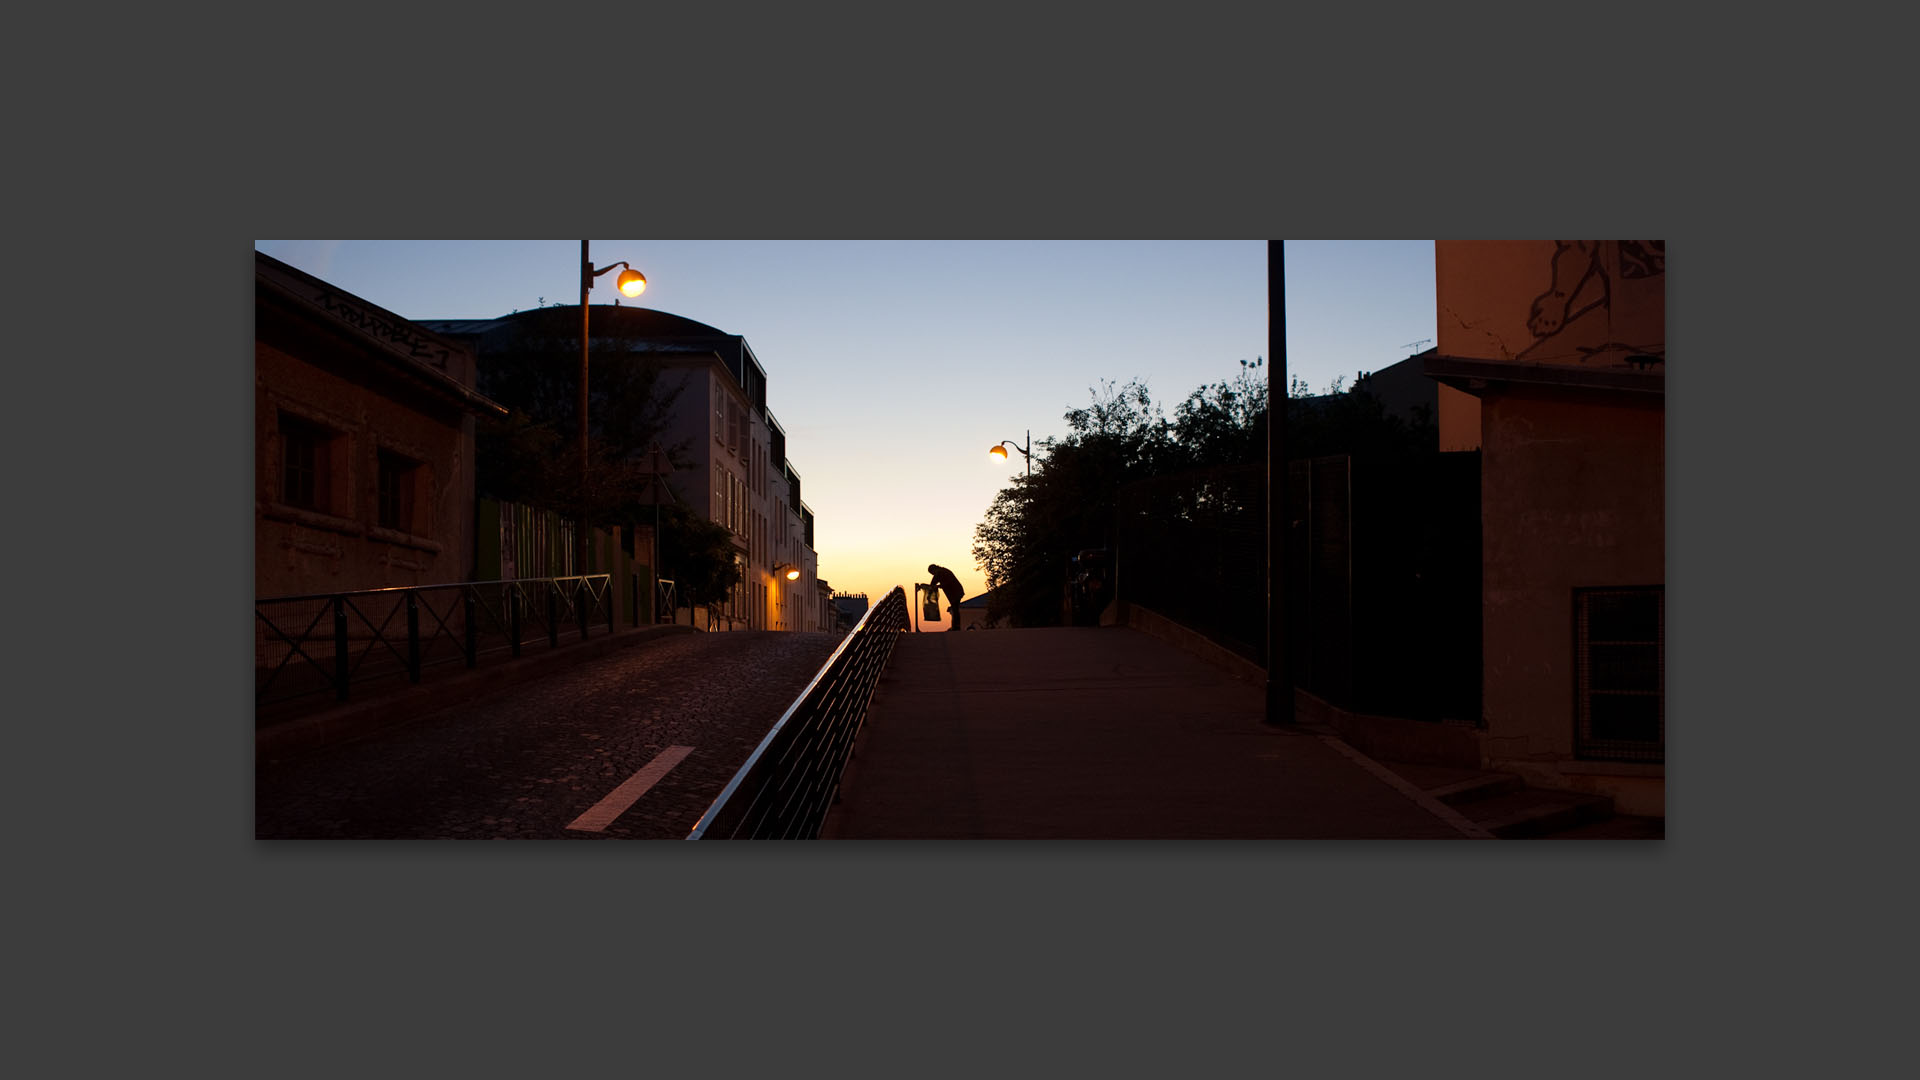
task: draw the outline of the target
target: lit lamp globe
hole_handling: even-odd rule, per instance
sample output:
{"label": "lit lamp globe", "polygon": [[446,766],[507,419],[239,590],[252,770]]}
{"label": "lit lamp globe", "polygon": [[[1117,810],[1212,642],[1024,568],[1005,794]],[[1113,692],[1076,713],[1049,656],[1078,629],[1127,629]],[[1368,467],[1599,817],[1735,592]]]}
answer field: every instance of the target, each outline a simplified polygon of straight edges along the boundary
{"label": "lit lamp globe", "polygon": [[628,267],[618,277],[616,283],[618,290],[623,294],[629,297],[636,297],[643,293],[646,287],[646,280],[644,275]]}
{"label": "lit lamp globe", "polygon": [[996,445],[988,451],[992,457],[1003,462],[1007,459],[1008,455],[1004,446]]}
{"label": "lit lamp globe", "polygon": [[800,570],[796,567],[789,567],[786,572],[785,575],[788,580],[798,580],[801,575]]}

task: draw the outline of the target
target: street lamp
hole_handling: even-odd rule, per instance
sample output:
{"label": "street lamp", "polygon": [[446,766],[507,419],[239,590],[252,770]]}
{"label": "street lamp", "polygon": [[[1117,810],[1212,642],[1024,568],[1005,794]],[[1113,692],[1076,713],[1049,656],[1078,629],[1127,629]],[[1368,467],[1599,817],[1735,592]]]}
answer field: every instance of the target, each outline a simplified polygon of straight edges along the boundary
{"label": "street lamp", "polygon": [[802,574],[800,568],[794,564],[782,562],[773,566],[773,571],[776,575],[783,576],[786,580],[793,581],[798,580]]}
{"label": "street lamp", "polygon": [[1030,478],[1031,472],[1030,439],[1030,430],[1027,430],[1026,446],[1017,445],[1011,440],[1005,440],[990,449],[990,455],[1004,462],[1008,456],[1006,447],[1011,447],[1016,451],[1021,452],[1026,460],[1026,473]]}
{"label": "street lamp", "polygon": [[629,297],[639,296],[646,288],[646,277],[622,260],[597,269],[593,267],[589,254],[589,241],[582,240],[580,307],[582,312],[581,360],[579,384],[579,445],[582,482],[580,516],[576,548],[578,573],[584,576],[586,569],[589,524],[588,497],[589,453],[588,446],[588,368],[589,334],[588,294],[595,278],[609,272],[616,266],[625,268],[616,280],[616,286],[620,292]]}

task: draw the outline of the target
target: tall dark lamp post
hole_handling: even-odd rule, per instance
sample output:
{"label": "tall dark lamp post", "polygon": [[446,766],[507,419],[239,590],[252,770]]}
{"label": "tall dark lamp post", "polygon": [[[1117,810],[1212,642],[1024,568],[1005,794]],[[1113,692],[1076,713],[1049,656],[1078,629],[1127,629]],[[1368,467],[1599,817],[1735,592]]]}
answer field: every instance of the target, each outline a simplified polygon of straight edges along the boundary
{"label": "tall dark lamp post", "polygon": [[590,515],[588,500],[589,453],[588,426],[588,379],[589,323],[588,296],[595,278],[617,267],[625,268],[616,281],[616,288],[626,296],[635,297],[645,291],[646,278],[622,260],[597,269],[593,267],[589,254],[589,241],[582,239],[581,290],[582,331],[578,413],[579,445],[582,483],[580,516],[576,546],[577,573],[583,575],[586,571]]}
{"label": "tall dark lamp post", "polygon": [[1031,472],[1030,441],[1030,429],[1026,434],[1026,442],[1025,446],[1014,444],[1012,440],[1005,440],[990,449],[990,455],[1002,461],[1008,458],[1007,447],[1011,447],[1016,451],[1021,452],[1026,460],[1026,473],[1030,478]]}
{"label": "tall dark lamp post", "polygon": [[[650,451],[650,496],[654,510],[654,523],[652,533],[650,570],[653,580],[653,598],[649,606],[650,610],[657,604],[660,591],[659,580],[661,573],[659,563],[660,540],[659,536],[660,522],[660,506],[659,485],[669,466],[669,461],[656,440]],[[658,612],[654,610],[654,621],[658,622]]]}
{"label": "tall dark lamp post", "polygon": [[1287,616],[1285,537],[1290,523],[1288,462],[1286,452],[1287,363],[1286,358],[1283,241],[1268,240],[1269,374],[1267,392],[1269,435],[1267,471],[1268,498],[1267,607],[1268,622],[1266,666],[1265,720],[1276,725],[1295,723],[1294,695],[1286,640]]}

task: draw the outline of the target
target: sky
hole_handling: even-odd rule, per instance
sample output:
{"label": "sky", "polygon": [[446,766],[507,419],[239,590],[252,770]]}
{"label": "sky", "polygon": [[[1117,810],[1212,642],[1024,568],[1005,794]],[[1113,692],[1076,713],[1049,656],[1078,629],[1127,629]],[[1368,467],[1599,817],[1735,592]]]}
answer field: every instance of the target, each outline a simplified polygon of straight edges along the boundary
{"label": "sky", "polygon": [[[987,588],[972,554],[974,531],[996,495],[1025,465],[1016,451],[1004,463],[986,452],[1001,440],[1032,441],[1035,462],[1044,459],[1044,442],[1066,436],[1065,412],[1088,404],[1101,384],[1141,381],[1168,415],[1193,389],[1236,376],[1240,362],[1268,357],[1267,241],[716,241],[595,239],[589,249],[596,268],[624,261],[647,275],[647,292],[622,304],[665,310],[744,337],[768,373],[768,407],[787,434],[788,453],[815,518],[819,576],[837,591],[863,592],[876,601],[889,589],[925,581],[929,562],[953,569],[971,598]],[[1287,241],[1284,248],[1287,367],[1317,392],[1428,348],[1436,337],[1432,241]],[[540,306],[578,304],[580,240],[538,241],[260,240],[255,248],[408,319],[490,318]],[[611,305],[616,297],[612,273],[598,279],[589,303]]]}

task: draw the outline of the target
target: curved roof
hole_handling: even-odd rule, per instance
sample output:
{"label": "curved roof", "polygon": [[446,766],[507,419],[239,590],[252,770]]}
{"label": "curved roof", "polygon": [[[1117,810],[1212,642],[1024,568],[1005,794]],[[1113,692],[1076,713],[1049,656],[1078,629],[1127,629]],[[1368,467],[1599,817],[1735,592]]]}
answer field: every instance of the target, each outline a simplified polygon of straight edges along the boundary
{"label": "curved roof", "polygon": [[[589,318],[596,331],[617,327],[624,333],[649,337],[733,337],[737,336],[698,321],[656,309],[618,305],[596,305],[589,305]],[[539,321],[564,319],[576,329],[579,316],[578,305],[555,305],[518,312],[498,318],[497,323]]]}

